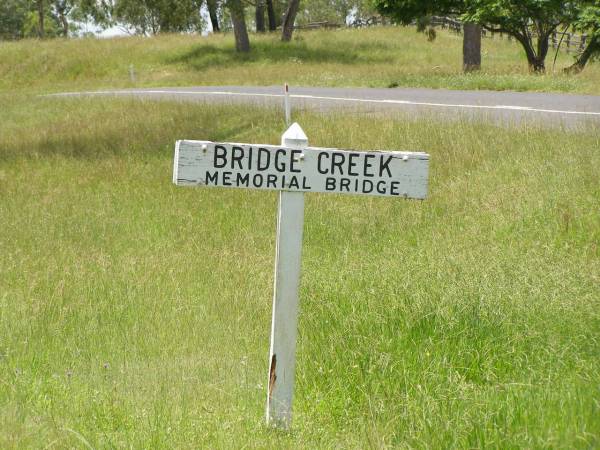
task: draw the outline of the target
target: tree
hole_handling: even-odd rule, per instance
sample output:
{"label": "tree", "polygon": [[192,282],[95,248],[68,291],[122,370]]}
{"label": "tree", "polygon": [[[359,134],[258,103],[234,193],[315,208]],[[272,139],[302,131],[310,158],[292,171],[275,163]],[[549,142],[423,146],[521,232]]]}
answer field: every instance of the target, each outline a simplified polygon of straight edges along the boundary
{"label": "tree", "polygon": [[576,20],[573,25],[574,29],[586,35],[587,43],[582,53],[577,58],[574,64],[565,70],[570,73],[578,73],[583,70],[588,61],[595,57],[600,57],[600,0],[586,3],[580,11]]}
{"label": "tree", "polygon": [[549,49],[549,37],[560,25],[568,25],[573,22],[576,16],[577,2],[565,2],[561,0],[465,0],[465,11],[462,17],[469,22],[480,23],[485,28],[491,31],[505,33],[515,38],[523,47],[531,71],[538,73],[545,71],[545,59]]}
{"label": "tree", "polygon": [[40,39],[49,38],[53,38],[61,35],[62,28],[58,18],[51,7],[53,2],[47,1],[37,1],[25,2],[27,9],[22,24],[22,29],[19,37],[30,38],[36,37]]}
{"label": "tree", "polygon": [[471,23],[463,23],[463,68],[464,72],[469,72],[479,70],[481,66],[481,39],[482,29],[479,24]]}
{"label": "tree", "polygon": [[274,7],[273,0],[266,0],[267,14],[268,17],[269,31],[275,31],[277,27],[277,21]]}
{"label": "tree", "polygon": [[212,26],[213,32],[217,33],[220,32],[220,27],[218,17],[218,7],[217,0],[206,0],[206,4],[209,15],[210,21]]}
{"label": "tree", "polygon": [[44,0],[36,0],[36,6],[38,17],[38,37],[42,40],[45,36],[45,29],[44,25],[46,12],[45,11],[45,4]]}
{"label": "tree", "polygon": [[[417,21],[419,30],[427,33],[430,40],[435,39],[435,31],[429,25],[429,17],[435,15],[461,15],[465,10],[467,0],[444,0],[440,1],[428,0],[375,0],[375,6],[381,14],[391,17],[394,22],[407,25]],[[479,69],[481,64],[481,28],[477,21],[471,20],[464,24],[463,37],[463,70],[467,72]]]}
{"label": "tree", "polygon": [[375,12],[372,8],[369,1],[357,0],[304,0],[302,8],[298,12],[297,23],[307,23],[321,21],[327,21],[335,23],[344,24],[349,20],[357,21],[364,18],[372,17]]}
{"label": "tree", "polygon": [[255,17],[256,31],[261,33],[266,31],[265,24],[265,0],[256,0]]}
{"label": "tree", "polygon": [[0,3],[0,40],[15,40],[24,37],[24,26],[29,10],[26,0],[2,0]]}
{"label": "tree", "polygon": [[288,5],[283,18],[282,27],[282,32],[281,41],[287,42],[291,40],[292,35],[294,27],[295,21],[299,6],[299,0],[289,0]]}
{"label": "tree", "polygon": [[119,22],[124,23],[134,28],[136,32],[143,34],[157,34],[161,32],[200,32],[202,28],[202,19],[200,13],[202,0],[116,0],[114,6],[114,19]]}
{"label": "tree", "polygon": [[246,53],[250,51],[250,46],[246,24],[244,6],[241,0],[227,0],[227,7],[229,8],[233,25],[236,51]]}
{"label": "tree", "polygon": [[75,5],[72,1],[68,0],[54,0],[51,5],[54,15],[60,24],[61,28],[61,35],[64,37],[68,37],[69,33],[69,21],[68,17]]}

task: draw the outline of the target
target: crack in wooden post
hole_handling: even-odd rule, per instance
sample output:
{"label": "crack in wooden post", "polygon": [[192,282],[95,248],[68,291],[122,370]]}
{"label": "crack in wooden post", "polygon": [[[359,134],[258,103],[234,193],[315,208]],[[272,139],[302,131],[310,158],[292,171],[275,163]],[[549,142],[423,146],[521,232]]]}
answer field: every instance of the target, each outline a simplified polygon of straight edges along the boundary
{"label": "crack in wooden post", "polygon": [[276,380],[277,380],[276,371],[276,356],[275,354],[272,356],[270,368],[269,385],[269,402],[272,398],[272,395]]}

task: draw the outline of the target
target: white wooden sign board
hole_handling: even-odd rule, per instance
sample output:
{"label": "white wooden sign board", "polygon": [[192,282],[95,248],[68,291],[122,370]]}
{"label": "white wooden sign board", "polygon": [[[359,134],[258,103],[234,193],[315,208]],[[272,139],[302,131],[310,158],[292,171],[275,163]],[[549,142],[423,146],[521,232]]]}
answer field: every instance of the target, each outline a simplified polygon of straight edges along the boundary
{"label": "white wooden sign board", "polygon": [[285,428],[290,426],[295,370],[295,356],[304,211],[304,192],[354,194],[423,199],[427,196],[429,155],[419,152],[390,152],[380,151],[364,152],[308,147],[308,140],[300,126],[296,122],[283,134],[281,146],[182,140],[176,142],[173,181],[177,186],[212,186],[274,190],[280,191],[276,249],[273,306],[266,417],[269,424]]}
{"label": "white wooden sign board", "polygon": [[352,194],[399,197],[421,199],[426,198],[429,156],[425,153],[372,151],[364,152],[309,147],[301,150],[281,146],[182,140],[176,142],[173,182],[180,186],[212,186],[308,192]]}

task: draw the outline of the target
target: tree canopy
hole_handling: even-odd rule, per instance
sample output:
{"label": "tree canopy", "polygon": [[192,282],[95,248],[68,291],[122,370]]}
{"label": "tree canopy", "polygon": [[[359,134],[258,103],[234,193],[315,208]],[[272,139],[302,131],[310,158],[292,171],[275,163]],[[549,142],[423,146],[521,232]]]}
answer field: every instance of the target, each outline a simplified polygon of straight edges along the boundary
{"label": "tree canopy", "polygon": [[587,40],[587,44],[584,50],[578,57],[575,63],[567,71],[578,72],[582,70],[590,59],[600,57],[600,0],[586,2],[578,15],[577,20],[573,23],[573,28],[578,31],[585,34]]}
{"label": "tree canopy", "polygon": [[[545,61],[549,48],[549,37],[560,27],[568,27],[579,23],[579,29],[589,28],[594,19],[595,10],[591,9],[590,2],[597,6],[598,0],[593,2],[578,0],[570,2],[559,0],[443,0],[439,1],[427,0],[374,0],[378,11],[390,17],[398,23],[408,24],[424,16],[433,15],[454,15],[459,17],[465,22],[479,24],[488,30],[505,33],[514,37],[523,46],[530,68],[537,73],[545,70]],[[582,21],[584,16],[590,18],[589,22]]]}

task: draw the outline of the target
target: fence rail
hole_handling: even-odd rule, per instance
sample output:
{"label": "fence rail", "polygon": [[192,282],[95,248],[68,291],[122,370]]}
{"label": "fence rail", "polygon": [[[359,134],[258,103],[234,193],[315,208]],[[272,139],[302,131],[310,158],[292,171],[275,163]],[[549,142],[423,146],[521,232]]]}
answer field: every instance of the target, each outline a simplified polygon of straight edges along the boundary
{"label": "fence rail", "polygon": [[339,28],[343,26],[342,24],[326,21],[322,21],[320,22],[313,22],[303,25],[294,26],[294,29],[319,29],[323,28],[327,29],[332,28]]}
{"label": "fence rail", "polygon": [[[568,53],[573,52],[577,53],[583,51],[587,42],[588,37],[587,34],[581,34],[555,31],[550,37],[549,41],[553,48],[558,49],[559,45]],[[443,30],[445,28],[458,33],[462,32],[463,25],[461,21],[455,18],[447,17],[442,17],[434,16],[431,21],[432,25],[440,26]],[[495,32],[491,32],[482,28],[482,36],[494,38],[497,34],[501,38],[507,33]],[[513,39],[510,35],[506,35],[509,40]]]}

